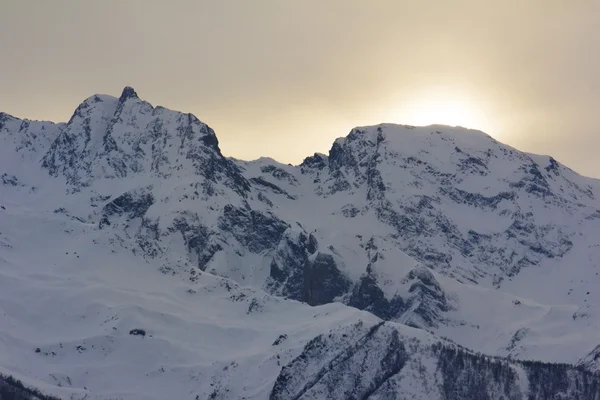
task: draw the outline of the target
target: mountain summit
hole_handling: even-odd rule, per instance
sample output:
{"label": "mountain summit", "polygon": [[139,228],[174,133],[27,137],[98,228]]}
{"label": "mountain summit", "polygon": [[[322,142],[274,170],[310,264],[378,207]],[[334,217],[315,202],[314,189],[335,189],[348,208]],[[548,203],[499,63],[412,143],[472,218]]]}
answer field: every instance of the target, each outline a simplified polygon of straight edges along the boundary
{"label": "mountain summit", "polygon": [[348,399],[564,398],[597,399],[600,386],[598,376],[599,282],[600,181],[578,175],[551,157],[522,153],[479,131],[439,125],[422,127],[388,124],[356,128],[334,142],[328,154],[311,155],[299,166],[284,165],[268,158],[247,162],[223,157],[214,131],[193,115],[151,105],[126,86],[120,97],[96,94],[83,101],[67,123],[28,121],[0,113],[0,343],[0,371],[55,395],[74,398]]}
{"label": "mountain summit", "polygon": [[119,100],[121,103],[130,98],[138,99],[138,95],[132,87],[126,86],[123,90]]}

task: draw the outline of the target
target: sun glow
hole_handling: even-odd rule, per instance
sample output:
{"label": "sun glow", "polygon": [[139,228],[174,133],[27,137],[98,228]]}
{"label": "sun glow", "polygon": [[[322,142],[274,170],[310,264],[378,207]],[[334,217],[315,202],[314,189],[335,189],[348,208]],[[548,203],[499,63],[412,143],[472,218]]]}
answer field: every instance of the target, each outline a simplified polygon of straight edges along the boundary
{"label": "sun glow", "polygon": [[488,130],[490,126],[488,118],[481,101],[460,91],[449,88],[438,87],[425,90],[400,103],[390,111],[390,120],[398,123],[419,126],[438,124],[456,126],[482,130]]}

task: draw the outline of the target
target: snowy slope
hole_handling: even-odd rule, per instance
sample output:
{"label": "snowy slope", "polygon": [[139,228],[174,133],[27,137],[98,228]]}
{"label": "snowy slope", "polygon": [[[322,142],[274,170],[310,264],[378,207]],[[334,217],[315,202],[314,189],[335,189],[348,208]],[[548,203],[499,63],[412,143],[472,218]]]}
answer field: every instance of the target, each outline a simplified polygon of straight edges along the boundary
{"label": "snowy slope", "polygon": [[[482,132],[444,126],[414,127],[385,124],[353,129],[348,136],[335,141],[328,155],[316,154],[295,167],[266,158],[248,162],[223,157],[214,132],[194,116],[155,106],[139,98],[132,88],[125,88],[120,98],[97,94],[83,101],[67,124],[27,121],[0,113],[0,252],[1,370],[37,387],[62,396],[110,398],[346,398],[347,392],[330,390],[339,381],[362,398],[399,398],[405,390],[407,398],[449,398],[450,372],[460,357],[467,390],[481,390],[469,375],[469,367],[481,363],[495,371],[484,386],[492,398],[522,398],[526,390],[536,392],[548,366],[511,364],[457,349],[442,336],[462,346],[493,356],[577,364],[596,372],[600,294],[594,290],[598,279],[599,181],[580,176],[550,157],[526,154],[499,143]],[[353,378],[335,367],[337,356],[356,368],[373,370],[373,375]],[[587,378],[565,365],[552,371],[569,375],[567,381]],[[131,329],[144,329],[147,336],[129,335]],[[321,343],[317,356],[308,344]],[[297,368],[292,381],[285,376]]]}
{"label": "snowy slope", "polygon": [[[419,329],[396,323],[385,323],[369,313],[336,303],[313,307],[290,300],[284,300],[219,277],[199,271],[188,281],[160,273],[156,267],[126,250],[97,244],[103,233],[90,225],[64,216],[40,212],[14,205],[0,214],[2,226],[10,228],[2,234],[13,244],[4,247],[0,261],[0,370],[48,393],[67,399],[292,399],[343,399],[353,395],[357,397],[409,399],[448,399],[454,392],[463,393],[464,398],[474,398],[484,393],[492,399],[509,398],[520,399],[531,393],[535,399],[543,399],[544,380],[557,376],[568,385],[554,391],[570,398],[592,399],[600,385],[600,379],[564,366],[556,372],[551,365],[530,366],[492,359],[469,352]],[[135,330],[143,330],[145,335],[133,334]]]}

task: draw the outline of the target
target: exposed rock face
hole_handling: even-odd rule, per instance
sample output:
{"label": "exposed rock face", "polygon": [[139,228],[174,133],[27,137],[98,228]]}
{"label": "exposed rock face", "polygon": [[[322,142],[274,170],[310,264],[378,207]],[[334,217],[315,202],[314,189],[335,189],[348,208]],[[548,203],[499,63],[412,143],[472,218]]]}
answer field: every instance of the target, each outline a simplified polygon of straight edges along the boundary
{"label": "exposed rock face", "polygon": [[596,373],[600,370],[600,344],[591,351],[583,357],[578,361],[577,365],[589,371]]}
{"label": "exposed rock face", "polygon": [[[359,323],[348,332],[334,332],[316,337],[305,346],[303,352],[282,369],[269,396],[271,400],[286,399],[410,399],[415,398],[414,384],[427,388],[427,399],[453,400],[466,399],[507,400],[562,398],[585,399],[596,399],[600,394],[600,380],[596,375],[564,365],[529,362],[520,363],[497,359],[474,353],[443,341],[431,344],[417,340],[404,338],[392,327],[382,323],[367,327]],[[434,370],[439,379],[431,379],[430,369]]]}
{"label": "exposed rock face", "polygon": [[214,131],[191,114],[185,114],[157,107],[139,99],[132,88],[125,88],[119,99],[98,94],[87,99],[80,105],[41,161],[51,176],[65,176],[70,184],[76,188],[88,185],[100,178],[123,178],[138,174],[149,174],[163,178],[177,176],[179,171],[193,171],[207,180],[206,186],[220,182],[243,195],[249,188],[248,183],[240,174],[236,166],[222,156]]}
{"label": "exposed rock face", "polygon": [[[374,394],[393,376],[399,373],[404,366],[408,357],[405,347],[401,342],[397,331],[392,331],[387,335],[378,333],[383,324],[379,324],[372,327],[356,341],[346,341],[337,337],[317,336],[306,345],[303,352],[288,365],[283,367],[276,381],[270,396],[271,400],[284,399],[309,399],[314,398],[343,399],[365,399]],[[340,352],[331,352],[331,349],[341,345]],[[361,330],[359,325],[356,330]]]}
{"label": "exposed rock face", "polygon": [[109,220],[113,219],[123,217],[128,221],[138,218],[142,218],[154,202],[154,198],[152,194],[152,186],[125,193],[105,205],[102,210],[102,217],[99,224],[100,228],[111,224]]}
{"label": "exposed rock face", "polygon": [[0,375],[0,399],[7,400],[59,400],[58,398],[44,394],[37,390],[27,387],[20,381],[10,376],[6,376]]}
{"label": "exposed rock face", "polygon": [[[5,150],[9,150],[25,161],[31,162],[37,160],[48,148],[64,128],[64,124],[56,124],[51,122],[23,120],[4,113],[0,112],[0,138],[3,142],[3,146]],[[8,157],[8,151],[7,154],[2,154]]]}
{"label": "exposed rock face", "polygon": [[329,303],[338,297],[346,294],[351,286],[351,282],[340,270],[333,254],[320,252],[317,240],[313,235],[302,232],[296,232],[290,229],[280,243],[270,265],[270,275],[265,286],[272,292],[296,300],[302,301],[314,306]]}
{"label": "exposed rock face", "polygon": [[333,255],[318,252],[313,259],[309,259],[309,261],[304,268],[304,277],[305,301],[312,306],[330,303],[337,297],[345,294],[350,286],[350,282],[339,270]]}
{"label": "exposed rock face", "polygon": [[386,297],[384,293],[379,287],[375,279],[369,275],[365,275],[360,279],[359,283],[355,286],[352,294],[349,300],[348,305],[371,312],[381,318],[388,320],[401,316],[407,309],[404,299],[398,295],[389,301]]}
{"label": "exposed rock face", "polygon": [[270,292],[296,300],[305,301],[305,267],[309,261],[309,256],[315,253],[317,249],[317,244],[314,236],[288,229],[285,232],[275,252],[271,262],[269,276],[267,280],[266,287]]}
{"label": "exposed rock face", "polygon": [[266,215],[257,211],[250,211],[228,205],[223,208],[223,214],[219,219],[218,227],[223,231],[229,233],[252,253],[259,253],[265,250],[271,249],[278,244],[288,225],[275,217]]}
{"label": "exposed rock face", "polygon": [[407,279],[410,285],[409,290],[409,295],[406,300],[406,313],[402,315],[401,320],[408,325],[416,327],[433,327],[445,319],[443,313],[451,310],[452,306],[440,284],[426,267],[418,267],[409,272]]}

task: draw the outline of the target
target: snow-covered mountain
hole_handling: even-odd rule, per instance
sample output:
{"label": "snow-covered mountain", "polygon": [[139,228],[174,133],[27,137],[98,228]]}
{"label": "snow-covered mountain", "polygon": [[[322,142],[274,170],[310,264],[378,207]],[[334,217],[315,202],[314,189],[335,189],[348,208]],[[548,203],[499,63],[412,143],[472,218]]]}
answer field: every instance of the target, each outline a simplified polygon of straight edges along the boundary
{"label": "snow-covered mountain", "polygon": [[66,398],[181,399],[369,399],[560,398],[600,399],[599,355],[599,283],[600,181],[580,176],[550,157],[526,154],[498,142],[480,131],[444,126],[415,127],[386,124],[357,128],[334,142],[328,155],[315,154],[296,167],[265,158],[248,162],[223,157],[214,131],[194,116],[151,105],[127,87],[119,98],[97,94],[83,101],[67,124],[21,120],[0,112],[0,371],[43,391]]}

